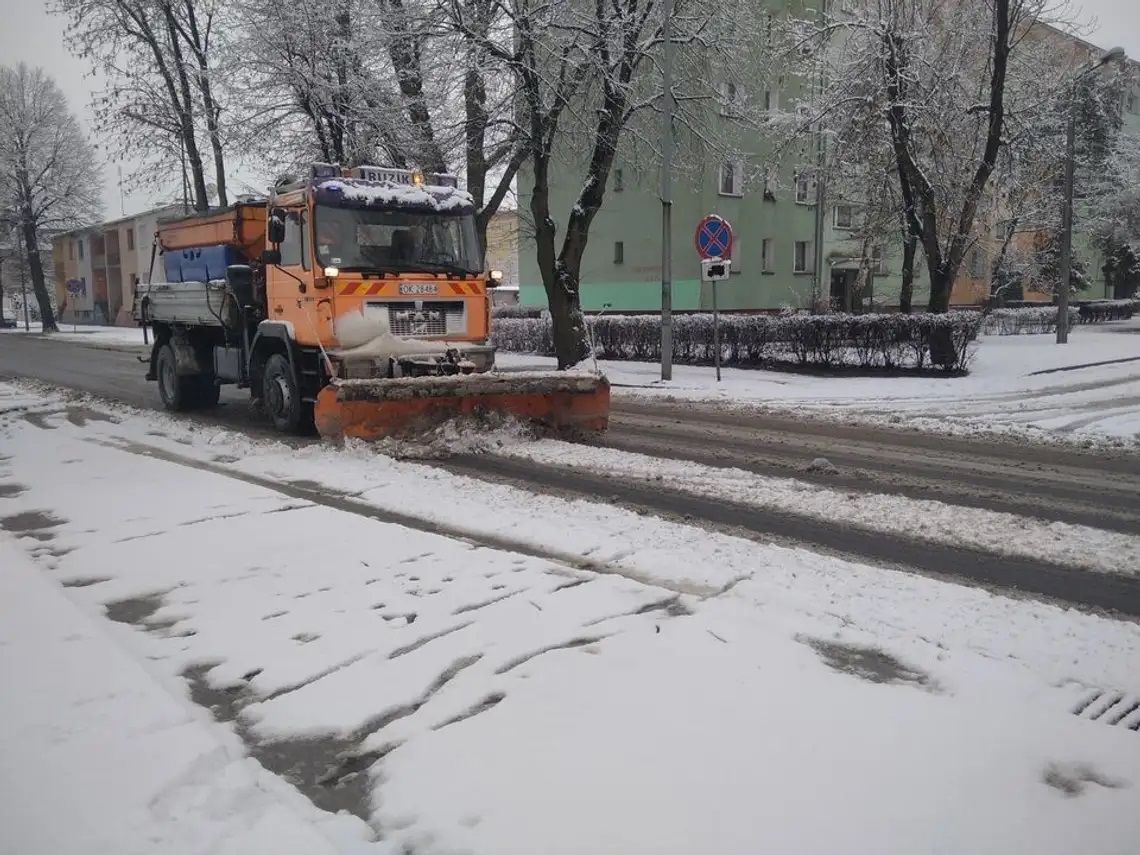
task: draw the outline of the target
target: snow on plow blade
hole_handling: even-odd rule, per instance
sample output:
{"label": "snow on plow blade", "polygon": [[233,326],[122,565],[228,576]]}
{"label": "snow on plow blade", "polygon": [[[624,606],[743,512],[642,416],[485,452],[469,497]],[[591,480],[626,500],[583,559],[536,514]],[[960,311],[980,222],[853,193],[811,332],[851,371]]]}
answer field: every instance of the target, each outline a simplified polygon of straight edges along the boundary
{"label": "snow on plow blade", "polygon": [[448,419],[491,413],[507,414],[561,434],[602,432],[607,428],[610,403],[609,383],[603,375],[591,373],[518,372],[364,380],[336,380],[319,393],[314,410],[315,426],[322,437],[335,439],[350,437],[370,440],[392,436],[405,437],[426,431]]}

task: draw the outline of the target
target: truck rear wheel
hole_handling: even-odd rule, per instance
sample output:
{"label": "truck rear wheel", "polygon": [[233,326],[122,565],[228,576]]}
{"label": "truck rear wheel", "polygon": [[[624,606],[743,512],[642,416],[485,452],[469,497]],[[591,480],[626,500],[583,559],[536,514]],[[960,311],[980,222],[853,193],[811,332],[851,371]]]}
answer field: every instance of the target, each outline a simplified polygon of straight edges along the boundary
{"label": "truck rear wheel", "polygon": [[277,430],[289,433],[305,433],[311,431],[312,421],[312,405],[302,401],[296,378],[287,357],[278,353],[269,356],[262,373],[262,404]]}
{"label": "truck rear wheel", "polygon": [[206,408],[215,406],[219,403],[220,389],[215,383],[213,377],[208,375],[178,375],[177,370],[177,361],[173,348],[167,344],[160,347],[156,362],[156,371],[160,394],[166,409],[173,411],[184,411],[199,408]]}
{"label": "truck rear wheel", "polygon": [[193,406],[196,378],[178,375],[176,357],[173,349],[168,343],[159,348],[156,363],[156,372],[160,395],[166,409],[173,411],[185,411]]}

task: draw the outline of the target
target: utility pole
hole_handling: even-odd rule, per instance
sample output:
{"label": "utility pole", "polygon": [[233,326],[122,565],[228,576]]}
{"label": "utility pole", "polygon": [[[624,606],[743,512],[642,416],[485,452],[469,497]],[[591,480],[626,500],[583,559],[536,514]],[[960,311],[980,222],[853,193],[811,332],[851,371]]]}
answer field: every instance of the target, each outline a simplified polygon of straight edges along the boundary
{"label": "utility pole", "polygon": [[24,246],[18,237],[19,267],[25,326],[25,333],[30,332],[30,322],[27,289],[26,275],[24,261]]}
{"label": "utility pole", "polygon": [[1062,230],[1060,290],[1058,296],[1058,316],[1056,328],[1056,344],[1064,344],[1068,342],[1069,322],[1069,298],[1071,274],[1071,251],[1074,179],[1075,122],[1074,107],[1076,80],[1069,89],[1069,105],[1066,132],[1066,141],[1064,179],[1064,195],[1062,211]]}
{"label": "utility pole", "polygon": [[1077,93],[1077,85],[1082,79],[1110,62],[1123,60],[1126,55],[1122,47],[1114,47],[1074,76],[1067,90],[1067,109],[1066,142],[1063,195],[1060,276],[1058,299],[1058,316],[1056,330],[1056,344],[1068,343],[1069,323],[1069,299],[1071,284],[1071,252],[1073,215],[1075,140],[1075,104]]}
{"label": "utility pole", "polygon": [[[826,177],[827,159],[826,144],[823,132],[822,118],[816,125],[816,136],[817,158],[815,180],[816,188],[813,257],[814,272],[813,277],[813,303],[811,311],[814,314],[825,293],[824,288],[824,250],[823,245],[825,229],[826,205]],[[824,63],[820,59],[818,79],[818,97],[822,100],[825,82],[824,77]],[[826,0],[822,0],[818,14],[819,22],[822,28],[826,21]]]}
{"label": "utility pole", "polygon": [[661,339],[661,379],[665,381],[672,380],[672,223],[673,116],[675,108],[672,86],[673,43],[672,34],[673,0],[664,0],[662,79],[664,105],[661,134],[662,159],[660,192],[662,207],[662,244]]}

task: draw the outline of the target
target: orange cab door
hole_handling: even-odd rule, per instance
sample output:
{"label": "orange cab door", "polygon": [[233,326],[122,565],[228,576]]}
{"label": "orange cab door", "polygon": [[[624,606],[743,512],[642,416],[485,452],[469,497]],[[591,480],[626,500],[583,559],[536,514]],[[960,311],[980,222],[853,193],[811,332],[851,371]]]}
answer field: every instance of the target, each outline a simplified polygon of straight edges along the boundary
{"label": "orange cab door", "polygon": [[318,303],[322,300],[328,301],[329,294],[314,287],[315,282],[309,213],[304,206],[284,208],[286,215],[285,238],[280,245],[281,260],[279,265],[268,265],[266,271],[268,319],[272,321],[286,321],[292,324],[296,340],[301,344],[316,345],[319,341],[326,346],[330,344],[329,319],[332,313]]}

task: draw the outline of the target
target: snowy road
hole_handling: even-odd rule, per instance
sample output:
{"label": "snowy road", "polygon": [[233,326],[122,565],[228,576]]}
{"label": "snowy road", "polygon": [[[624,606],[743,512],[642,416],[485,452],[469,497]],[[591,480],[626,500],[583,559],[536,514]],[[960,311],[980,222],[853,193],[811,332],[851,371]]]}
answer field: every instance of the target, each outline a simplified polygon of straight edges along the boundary
{"label": "snowy road", "polygon": [[[1140,457],[1123,449],[1061,449],[1022,443],[935,437],[922,433],[769,414],[742,414],[715,408],[616,398],[612,431],[602,440],[617,456],[601,462],[601,469],[631,467],[622,481],[580,465],[568,474],[564,464],[582,464],[591,454],[553,451],[542,460],[479,456],[446,464],[469,475],[524,484],[527,488],[582,497],[607,496],[644,512],[665,514],[788,544],[804,544],[836,554],[1024,591],[1140,615],[1140,581],[1113,577],[1089,579],[1083,567],[1126,573],[1140,565]],[[144,382],[134,353],[0,335],[0,373],[27,374],[149,408],[158,404],[153,386]],[[255,437],[272,436],[237,394],[228,393],[233,404],[195,421],[204,427],[220,423]],[[646,483],[642,476],[654,468],[637,454],[678,461],[669,480]],[[695,496],[692,487],[698,480],[712,484]],[[811,465],[824,457],[829,466]]]}
{"label": "snowy road", "polygon": [[946,852],[1130,853],[1140,832],[1134,801],[1140,774],[1140,689],[1136,677],[1140,625],[719,533],[600,503],[538,495],[353,448],[294,447],[237,432],[0,385],[0,681],[21,703],[0,705],[0,853],[140,852],[549,853]]}

